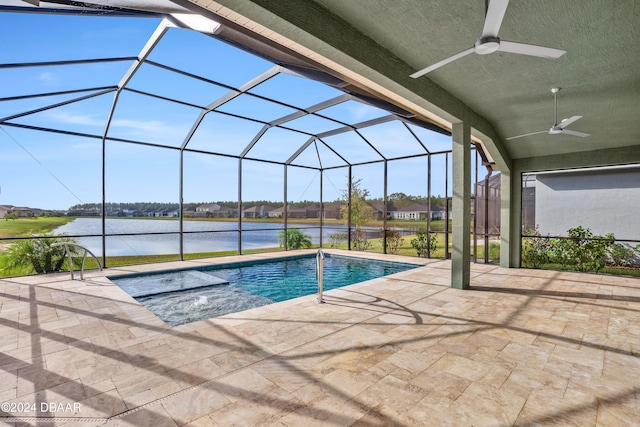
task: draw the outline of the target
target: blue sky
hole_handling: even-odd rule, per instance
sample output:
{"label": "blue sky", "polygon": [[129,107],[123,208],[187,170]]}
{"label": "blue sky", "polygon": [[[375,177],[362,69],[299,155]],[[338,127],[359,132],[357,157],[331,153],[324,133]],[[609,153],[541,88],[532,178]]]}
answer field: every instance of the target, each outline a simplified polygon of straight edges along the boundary
{"label": "blue sky", "polygon": [[[0,204],[64,210],[75,203],[100,203],[102,188],[102,141],[98,139],[29,130],[0,124]],[[0,63],[11,63],[137,56],[159,23],[159,19],[124,18],[0,13],[0,37],[7,42],[0,51]],[[141,201],[178,202],[180,150],[159,148],[106,141],[106,193],[108,202],[132,202]],[[150,60],[234,87],[239,86],[272,67],[271,63],[194,31],[170,29],[150,55]],[[180,146],[201,111],[197,108],[123,91],[112,119],[108,137],[142,141],[174,148]],[[0,69],[0,98],[15,96],[117,85],[132,61],[94,64]],[[184,159],[184,202],[238,200],[238,159],[216,155],[186,152]],[[10,120],[16,124],[57,129],[102,136],[114,94],[108,94]],[[176,99],[185,103],[205,106],[227,93],[225,89],[145,63],[126,87]],[[211,112],[199,127],[187,148],[237,156],[261,129],[263,124]],[[302,108],[308,107],[342,94],[339,90],[296,76],[281,74],[254,88],[251,93]],[[284,166],[245,160],[243,164],[242,192],[244,200],[264,199],[283,200]],[[360,130],[384,156],[393,157],[421,153],[422,149],[401,123],[392,122]],[[308,139],[309,135],[271,127],[246,156],[283,162]],[[389,162],[389,191],[426,196],[426,158]],[[219,108],[223,112],[270,121],[297,110],[244,94]],[[288,170],[288,199],[293,200],[319,200],[319,172],[291,166]],[[380,159],[378,154],[354,133],[350,132],[326,138],[326,142],[351,163]],[[383,116],[387,113],[356,101],[349,101],[321,111],[324,116],[352,124]],[[84,95],[73,94],[0,102],[0,119]],[[383,195],[383,168],[380,164],[353,167],[354,176],[361,179],[374,198]],[[318,166],[318,152],[325,167],[341,165],[343,161],[324,145],[312,145],[296,159],[301,165]],[[313,134],[339,127],[335,122],[318,117],[308,116],[286,123],[288,127]],[[324,178],[324,200],[334,200],[346,185],[347,168],[326,171]],[[438,151],[450,148],[450,138],[412,126],[413,130],[429,149]],[[433,156],[432,194],[444,194],[444,156]]]}

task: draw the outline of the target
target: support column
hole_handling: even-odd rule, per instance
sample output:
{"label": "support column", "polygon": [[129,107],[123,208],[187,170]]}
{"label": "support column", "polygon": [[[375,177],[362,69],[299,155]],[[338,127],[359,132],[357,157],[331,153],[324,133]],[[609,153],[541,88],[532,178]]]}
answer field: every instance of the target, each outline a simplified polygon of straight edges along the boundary
{"label": "support column", "polygon": [[350,250],[352,249],[351,245],[352,241],[352,233],[351,228],[352,224],[351,220],[352,188],[352,167],[350,164],[348,167],[348,197],[347,201],[348,205],[347,226],[348,226],[347,237],[347,241],[348,245],[347,249]]}
{"label": "support column", "polygon": [[470,284],[470,264],[471,258],[470,254],[471,186],[471,149],[470,127],[467,122],[453,123],[452,132],[453,145],[452,156],[452,182],[453,186],[452,209],[453,222],[452,233],[452,263],[451,284],[453,288],[468,289]]}
{"label": "support column", "polygon": [[507,268],[520,268],[520,244],[522,208],[521,203],[522,187],[521,174],[517,173],[513,175],[509,172],[501,171],[501,213],[500,238],[501,242],[500,251],[500,266]]}

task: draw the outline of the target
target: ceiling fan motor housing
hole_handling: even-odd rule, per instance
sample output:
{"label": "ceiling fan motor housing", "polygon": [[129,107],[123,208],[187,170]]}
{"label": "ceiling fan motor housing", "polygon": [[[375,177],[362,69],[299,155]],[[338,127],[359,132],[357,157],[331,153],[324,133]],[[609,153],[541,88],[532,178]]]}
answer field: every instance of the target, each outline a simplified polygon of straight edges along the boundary
{"label": "ceiling fan motor housing", "polygon": [[476,54],[484,55],[492,53],[498,50],[500,46],[500,38],[492,36],[487,36],[481,38],[476,41],[474,46]]}
{"label": "ceiling fan motor housing", "polygon": [[559,127],[556,125],[555,125],[549,129],[549,134],[556,135],[554,134],[559,134],[563,132],[563,129]]}

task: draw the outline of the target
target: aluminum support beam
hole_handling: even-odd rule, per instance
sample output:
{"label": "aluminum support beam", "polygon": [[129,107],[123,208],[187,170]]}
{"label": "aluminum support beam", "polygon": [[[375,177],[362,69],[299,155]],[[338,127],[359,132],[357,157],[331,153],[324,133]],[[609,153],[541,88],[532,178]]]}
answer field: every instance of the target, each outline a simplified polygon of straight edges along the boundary
{"label": "aluminum support beam", "polygon": [[323,235],[324,217],[324,213],[323,190],[323,171],[321,170],[319,171],[320,175],[319,183],[320,191],[320,197],[319,195],[320,203],[320,236],[319,245],[321,249],[323,246]]}
{"label": "aluminum support beam", "polygon": [[180,261],[184,261],[184,243],[183,238],[184,234],[184,217],[183,219],[184,206],[184,150],[180,150],[179,175],[179,230],[180,234],[179,243],[179,257]]}
{"label": "aluminum support beam", "polygon": [[128,61],[135,60],[137,57],[119,57],[115,58],[102,58],[94,59],[72,60],[50,61],[36,62],[18,63],[0,64],[0,69],[13,68],[42,67],[47,66],[57,66],[72,65],[87,64],[98,63],[111,62]]}
{"label": "aluminum support beam", "polygon": [[271,126],[267,125],[265,125],[245,148],[240,154],[240,158],[244,158],[248,153],[255,145],[258,141]]}
{"label": "aluminum support beam", "polygon": [[383,253],[387,255],[387,224],[388,202],[388,162],[385,158],[384,165],[384,172],[383,195]]}
{"label": "aluminum support beam", "polygon": [[321,133],[316,136],[319,138],[324,138],[344,133],[358,129],[364,128],[396,120],[398,118],[392,115],[389,115],[378,118],[350,125],[345,126]]}
{"label": "aluminum support beam", "polygon": [[288,224],[288,201],[287,203],[288,197],[287,191],[288,183],[288,177],[287,173],[288,171],[288,167],[285,163],[284,168],[284,192],[283,199],[284,197],[283,216],[284,235],[283,240],[283,247],[284,251],[288,251],[288,238],[287,234]]}
{"label": "aluminum support beam", "polygon": [[401,120],[402,123],[405,127],[425,151],[428,154],[430,154],[430,151],[428,149],[421,140],[415,133],[408,125],[405,121]]}
{"label": "aluminum support beam", "polygon": [[286,165],[290,164],[303,152],[317,139],[315,137],[311,137],[288,159],[285,162]]}
{"label": "aluminum support beam", "polygon": [[[427,157],[427,205],[428,205],[426,222],[427,236],[428,240],[430,238],[431,226],[432,194],[431,184],[432,178],[432,174],[431,153]],[[427,245],[427,258],[431,258],[430,246],[431,245]],[[446,193],[445,195],[445,201],[446,199]]]}
{"label": "aluminum support beam", "polygon": [[238,255],[242,255],[242,158],[239,158],[238,161]]}
{"label": "aluminum support beam", "polygon": [[64,95],[72,94],[77,93],[97,91],[106,90],[110,90],[112,91],[117,89],[117,86],[102,86],[100,87],[60,91],[34,94],[15,96],[0,98],[0,102],[5,101],[11,101],[28,99],[44,97]]}
{"label": "aluminum support beam", "polygon": [[233,89],[228,93],[224,95],[210,104],[203,110],[195,121],[182,144],[181,148],[185,149],[203,120],[206,114],[216,109],[235,98],[267,80],[278,74],[280,67],[275,66],[264,72],[242,85],[237,90]]}
{"label": "aluminum support beam", "polygon": [[106,94],[112,92],[117,89],[113,88],[109,88],[95,93],[76,98],[62,102],[50,105],[40,108],[13,115],[8,117],[0,118],[0,124],[6,121],[45,111],[74,103]]}
{"label": "aluminum support beam", "polygon": [[118,84],[119,90],[125,87],[130,81],[146,59],[164,35],[173,25],[167,19],[163,19],[140,52],[136,59],[125,74]]}
{"label": "aluminum support beam", "polygon": [[348,170],[348,203],[347,207],[348,209],[347,213],[348,218],[347,219],[348,231],[347,236],[348,250],[351,250],[351,243],[352,239],[351,234],[351,229],[352,223],[351,219],[352,199],[352,167],[353,166],[349,165]]}

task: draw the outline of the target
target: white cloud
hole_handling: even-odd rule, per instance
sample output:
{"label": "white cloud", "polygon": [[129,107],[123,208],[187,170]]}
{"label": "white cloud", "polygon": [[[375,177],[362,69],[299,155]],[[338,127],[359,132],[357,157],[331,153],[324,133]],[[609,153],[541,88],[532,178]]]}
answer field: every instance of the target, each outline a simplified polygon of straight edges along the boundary
{"label": "white cloud", "polygon": [[131,129],[140,131],[149,132],[155,132],[159,133],[170,132],[173,128],[167,126],[164,122],[157,120],[141,121],[126,119],[119,119],[111,121],[111,125],[114,127],[118,127]]}
{"label": "white cloud", "polygon": [[59,84],[59,81],[57,77],[54,73],[50,72],[43,72],[38,76],[38,80],[45,84],[46,85],[55,86]]}
{"label": "white cloud", "polygon": [[72,112],[67,112],[53,111],[48,114],[50,118],[56,121],[65,123],[83,125],[92,126],[96,126],[105,127],[105,121],[96,119],[95,116],[77,114]]}
{"label": "white cloud", "polygon": [[189,125],[182,123],[173,123],[169,124],[160,120],[113,119],[108,136],[115,137],[130,138],[157,143],[175,146],[180,145],[186,136],[189,129]]}
{"label": "white cloud", "polygon": [[72,149],[75,150],[86,150],[88,151],[95,150],[100,147],[100,143],[96,140],[94,141],[86,142],[73,145]]}

